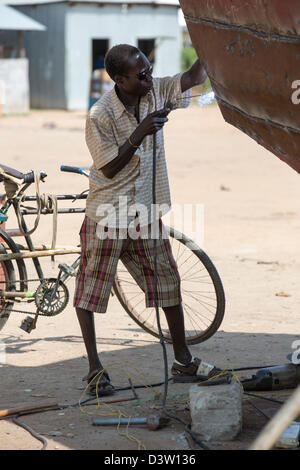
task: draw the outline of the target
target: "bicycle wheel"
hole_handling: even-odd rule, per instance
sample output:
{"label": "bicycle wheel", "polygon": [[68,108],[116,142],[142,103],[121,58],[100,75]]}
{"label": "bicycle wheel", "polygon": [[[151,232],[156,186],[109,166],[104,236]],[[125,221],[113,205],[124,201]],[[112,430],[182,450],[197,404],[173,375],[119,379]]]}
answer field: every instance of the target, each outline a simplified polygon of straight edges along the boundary
{"label": "bicycle wheel", "polygon": [[[11,291],[16,289],[15,282],[16,281],[15,272],[11,261],[0,261],[0,291]],[[1,292],[0,295],[0,331],[4,326],[8,319],[13,306],[13,300],[8,301],[1,297]],[[4,247],[0,245],[0,253],[5,254],[6,252]]]}
{"label": "bicycle wheel", "polygon": [[[21,258],[11,262],[12,264],[13,270],[15,266],[18,273],[18,282],[17,280],[18,289],[23,292],[27,290],[28,288],[27,277],[27,273],[26,266],[24,260]],[[14,241],[5,231],[0,228],[0,240],[3,240],[12,254],[15,253],[20,253],[20,251],[18,247]]]}
{"label": "bicycle wheel", "polygon": [[[164,226],[169,234],[172,250],[181,278],[181,290],[184,315],[186,340],[188,344],[198,344],[210,338],[218,329],[223,319],[225,310],[225,298],[224,291],[220,277],[213,263],[202,249],[186,236],[173,228]],[[155,308],[146,308],[144,292],[139,287],[125,268],[122,263],[119,263],[113,287],[115,294],[125,310],[134,321],[146,331],[155,337],[159,337]],[[161,327],[165,341],[172,344],[172,341],[163,310],[159,308]]]}

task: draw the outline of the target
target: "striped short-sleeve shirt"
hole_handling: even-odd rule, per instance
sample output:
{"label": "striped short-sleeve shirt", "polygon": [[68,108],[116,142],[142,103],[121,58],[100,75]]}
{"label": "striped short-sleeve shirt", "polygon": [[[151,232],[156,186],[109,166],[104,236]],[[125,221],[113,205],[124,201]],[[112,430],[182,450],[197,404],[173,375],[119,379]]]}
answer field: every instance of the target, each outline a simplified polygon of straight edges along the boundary
{"label": "striped short-sleeve shirt", "polygon": [[[170,192],[165,155],[163,129],[156,133],[156,207],[153,206],[152,187],[153,155],[153,135],[146,136],[128,163],[112,178],[106,178],[101,169],[108,163],[117,157],[119,150],[138,125],[136,117],[129,113],[119,99],[114,88],[110,91],[105,93],[93,106],[88,115],[86,123],[86,142],[93,160],[90,175],[89,194],[87,200],[86,215],[101,225],[105,225],[116,228],[126,228],[138,213],[140,226],[146,226],[169,211],[171,206]],[[151,112],[164,108],[169,101],[175,104],[175,108],[183,108],[189,106],[191,99],[191,90],[181,93],[181,73],[173,77],[153,78],[153,89],[140,100],[139,109],[140,122]]]}

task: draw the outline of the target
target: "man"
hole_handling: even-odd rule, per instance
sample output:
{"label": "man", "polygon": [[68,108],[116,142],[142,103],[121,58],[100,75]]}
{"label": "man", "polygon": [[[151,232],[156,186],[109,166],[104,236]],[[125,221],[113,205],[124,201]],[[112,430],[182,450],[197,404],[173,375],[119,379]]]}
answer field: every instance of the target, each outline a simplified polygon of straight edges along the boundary
{"label": "man", "polygon": [[[175,381],[197,381],[197,371],[202,362],[191,355],[185,340],[183,315],[180,292],[180,279],[168,240],[163,237],[163,226],[158,215],[151,206],[153,200],[152,187],[153,135],[156,135],[157,160],[156,173],[156,202],[163,208],[162,213],[170,209],[170,196],[165,159],[162,127],[168,122],[166,103],[171,102],[177,107],[184,107],[189,104],[192,87],[205,81],[206,73],[199,59],[186,73],[160,79],[153,78],[151,65],[143,53],[133,46],[122,44],[112,48],[105,57],[105,69],[115,83],[114,89],[104,94],[90,110],[86,125],[86,141],[93,160],[90,176],[90,187],[86,210],[86,217],[80,231],[82,248],[81,262],[77,278],[74,302],[89,360],[89,372],[86,378],[90,386],[90,392],[94,393],[93,379],[104,369],[97,354],[93,312],[105,313],[119,258],[146,294],[146,307],[154,306],[153,277],[153,236],[151,239],[151,228],[159,218],[159,238],[157,242],[158,305],[164,310],[173,342],[175,360],[171,371]],[[111,393],[114,389],[105,371],[98,385],[98,394]],[[130,227],[140,231],[138,238],[130,236]],[[216,373],[215,367],[211,373]]]}

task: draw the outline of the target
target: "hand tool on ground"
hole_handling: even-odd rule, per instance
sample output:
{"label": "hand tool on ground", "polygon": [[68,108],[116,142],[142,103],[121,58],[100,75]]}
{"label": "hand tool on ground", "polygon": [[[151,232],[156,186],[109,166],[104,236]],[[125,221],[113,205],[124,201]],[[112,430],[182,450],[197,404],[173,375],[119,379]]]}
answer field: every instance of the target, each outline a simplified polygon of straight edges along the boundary
{"label": "hand tool on ground", "polygon": [[38,405],[29,405],[21,406],[13,408],[3,409],[0,410],[0,417],[12,416],[13,415],[26,413],[34,412],[38,410],[50,409],[54,408],[54,409],[58,407],[58,403],[52,403],[41,403]]}
{"label": "hand tool on ground", "polygon": [[146,424],[149,429],[153,431],[161,428],[169,423],[170,419],[160,414],[153,414],[146,417],[122,418],[107,418],[103,419],[93,418],[93,425],[100,426],[125,425],[138,424]]}
{"label": "hand tool on ground", "polygon": [[251,377],[247,379],[241,380],[241,382],[245,391],[261,391],[278,390],[296,388],[299,383],[300,385],[300,364],[294,364],[290,364],[280,365],[277,366],[259,369],[256,374]]}

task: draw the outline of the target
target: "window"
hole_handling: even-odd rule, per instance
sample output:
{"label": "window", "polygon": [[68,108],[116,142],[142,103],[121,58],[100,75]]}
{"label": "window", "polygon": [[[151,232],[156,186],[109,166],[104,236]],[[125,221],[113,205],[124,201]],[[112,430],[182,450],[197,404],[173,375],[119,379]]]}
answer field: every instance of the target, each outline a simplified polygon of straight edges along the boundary
{"label": "window", "polygon": [[153,65],[155,61],[155,39],[139,39],[138,42],[138,48],[143,52],[150,62]]}
{"label": "window", "polygon": [[92,42],[92,52],[93,58],[92,56],[93,71],[95,70],[104,69],[104,58],[109,46],[109,40],[107,39],[93,39]]}

